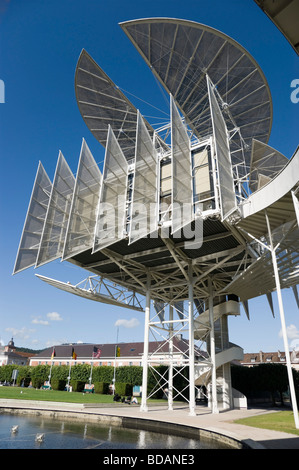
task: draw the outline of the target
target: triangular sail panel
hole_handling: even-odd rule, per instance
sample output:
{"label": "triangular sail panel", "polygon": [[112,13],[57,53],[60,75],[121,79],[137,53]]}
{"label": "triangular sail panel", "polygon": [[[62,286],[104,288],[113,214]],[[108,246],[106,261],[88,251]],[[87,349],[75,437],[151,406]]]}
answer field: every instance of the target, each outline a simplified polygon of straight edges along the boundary
{"label": "triangular sail panel", "polygon": [[244,300],[242,303],[243,306],[247,317],[248,319],[249,320],[250,320],[249,305],[248,300]]}
{"label": "triangular sail panel", "polygon": [[154,305],[155,310],[159,318],[161,323],[165,320],[165,303],[160,301],[154,301],[153,305]]}
{"label": "triangular sail panel", "polygon": [[83,139],[74,190],[65,242],[63,257],[65,259],[92,248],[96,218],[96,210],[98,202],[102,178],[102,175],[84,139]]}
{"label": "triangular sail panel", "polygon": [[225,220],[237,207],[237,202],[235,193],[233,175],[227,127],[213,89],[213,84],[207,75],[207,82],[211,115],[217,164],[218,174],[219,188],[222,220]]}
{"label": "triangular sail panel", "polygon": [[14,274],[35,265],[37,257],[43,229],[51,192],[52,184],[40,161],[38,167],[38,168],[30,200],[22,234],[17,255],[13,273]]}
{"label": "triangular sail panel", "polygon": [[273,317],[275,317],[274,312],[274,308],[273,304],[272,293],[270,292],[266,294],[269,305],[272,313]]}
{"label": "triangular sail panel", "polygon": [[97,214],[96,227],[95,231],[93,252],[100,250],[124,238],[124,234],[126,221],[126,200],[127,190],[128,168],[128,163],[114,134],[111,126],[109,126],[107,140],[103,173],[103,178]]}
{"label": "triangular sail panel", "polygon": [[[80,55],[76,69],[75,80],[75,88],[77,103],[82,116],[87,126],[98,141],[105,147],[107,138],[109,124],[114,129],[119,143],[127,159],[134,158],[137,115],[137,110],[135,107],[116,85],[98,65],[84,49],[83,49]],[[167,144],[160,138],[159,143],[163,148],[168,149]],[[153,135],[154,131],[150,124],[146,123],[148,131]]]}
{"label": "triangular sail panel", "polygon": [[191,222],[194,218],[193,207],[192,168],[191,159],[191,147],[187,129],[180,115],[172,96],[171,97],[170,103],[171,115],[171,142],[172,164],[172,233],[176,232]]}
{"label": "triangular sail panel", "polygon": [[[173,306],[174,310],[177,314],[180,319],[183,320],[185,319],[184,310],[184,301],[178,301],[173,304]],[[182,324],[184,325],[184,323],[182,320]]]}
{"label": "triangular sail panel", "polygon": [[299,202],[298,198],[295,193],[296,192],[292,191],[292,197],[295,211],[297,222],[298,228],[299,226]]}
{"label": "triangular sail panel", "polygon": [[251,162],[250,171],[249,186],[251,191],[255,191],[263,186],[273,178],[277,174],[281,171],[288,162],[288,158],[273,148],[266,144],[255,139],[252,139],[252,145]]}
{"label": "triangular sail panel", "polygon": [[129,244],[140,239],[157,230],[157,217],[158,202],[157,198],[158,170],[158,160],[154,142],[149,133],[141,114],[138,111],[137,120],[136,147],[135,154],[135,163],[131,211],[130,218]]}
{"label": "triangular sail panel", "polygon": [[299,309],[299,298],[298,294],[297,285],[296,285],[292,287],[293,293],[298,307]]}
{"label": "triangular sail panel", "polygon": [[45,222],[40,244],[36,265],[36,267],[56,259],[62,255],[69,216],[75,181],[75,178],[70,169],[62,153],[60,151],[59,154],[57,164]]}

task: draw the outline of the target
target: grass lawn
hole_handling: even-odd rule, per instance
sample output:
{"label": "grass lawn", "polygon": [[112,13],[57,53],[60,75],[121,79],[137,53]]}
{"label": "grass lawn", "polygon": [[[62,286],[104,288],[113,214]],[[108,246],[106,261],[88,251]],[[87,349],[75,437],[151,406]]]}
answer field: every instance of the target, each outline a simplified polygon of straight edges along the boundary
{"label": "grass lawn", "polygon": [[254,427],[258,428],[267,429],[299,435],[299,429],[295,429],[294,416],[292,411],[278,411],[280,412],[275,412],[238,420],[234,421],[237,423]]}
{"label": "grass lawn", "polygon": [[106,403],[113,404],[113,395],[105,395],[90,393],[69,392],[63,391],[47,390],[43,390],[31,388],[15,387],[9,386],[11,387],[2,386],[0,389],[0,399],[21,399],[25,400],[48,401],[62,402],[75,403]]}
{"label": "grass lawn", "polygon": [[[48,401],[75,403],[99,403],[112,405],[116,405],[118,403],[113,402],[113,396],[101,394],[72,392],[49,390],[43,390],[31,388],[4,386],[0,386],[0,399],[20,399],[25,400]],[[166,400],[161,400],[151,399],[147,402],[158,404],[158,403],[167,404]],[[137,398],[138,402],[141,403],[141,398]]]}

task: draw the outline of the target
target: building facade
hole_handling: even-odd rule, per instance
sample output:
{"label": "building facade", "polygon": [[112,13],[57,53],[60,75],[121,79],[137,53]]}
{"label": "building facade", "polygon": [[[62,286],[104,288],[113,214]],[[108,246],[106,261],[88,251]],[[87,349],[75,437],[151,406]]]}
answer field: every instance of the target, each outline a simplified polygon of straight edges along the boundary
{"label": "building facade", "polygon": [[[73,343],[54,346],[46,349],[30,359],[30,366],[45,365],[60,365],[91,364],[94,366],[142,366],[142,362],[144,347],[144,342],[133,342],[135,343],[101,344]],[[159,342],[149,342],[150,351],[155,354],[156,362],[155,366],[165,363],[165,359],[169,354],[169,347],[167,342],[163,341]],[[179,366],[183,364],[183,355],[189,348],[188,342],[180,336],[174,338],[174,346],[173,361],[175,365]]]}
{"label": "building facade", "polygon": [[[276,364],[281,364],[286,365],[286,356],[285,352],[279,350],[275,352],[266,352],[260,351],[256,353],[244,353],[244,359],[238,362],[242,365],[249,367],[253,367],[258,365],[267,363]],[[294,350],[290,354],[290,359],[292,368],[299,371],[299,351]]]}
{"label": "building facade", "polygon": [[16,352],[16,349],[14,344],[13,337],[6,346],[0,348],[0,366],[5,365],[15,364],[16,365],[28,365],[30,360],[30,359],[33,355],[32,353],[20,352]]}

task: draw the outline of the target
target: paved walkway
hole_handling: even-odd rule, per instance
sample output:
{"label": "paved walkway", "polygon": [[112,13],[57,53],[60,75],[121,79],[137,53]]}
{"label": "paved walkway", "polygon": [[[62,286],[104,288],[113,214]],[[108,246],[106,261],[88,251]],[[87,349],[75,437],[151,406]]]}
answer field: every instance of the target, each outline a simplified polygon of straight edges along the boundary
{"label": "paved walkway", "polygon": [[213,432],[241,441],[247,442],[252,448],[261,449],[299,449],[299,437],[291,434],[252,427],[234,423],[235,420],[267,413],[273,412],[273,409],[259,408],[226,411],[213,415],[207,407],[196,406],[196,416],[190,416],[188,407],[180,405],[176,405],[173,411],[169,411],[166,406],[162,405],[149,406],[147,412],[141,412],[139,405],[116,404],[112,406],[102,405],[86,405],[66,403],[3,399],[0,402],[0,409],[11,408],[21,410],[25,409],[54,411],[62,413],[82,413],[96,420],[100,414],[102,418],[106,417],[123,417],[144,419],[159,422],[179,424],[207,430]]}

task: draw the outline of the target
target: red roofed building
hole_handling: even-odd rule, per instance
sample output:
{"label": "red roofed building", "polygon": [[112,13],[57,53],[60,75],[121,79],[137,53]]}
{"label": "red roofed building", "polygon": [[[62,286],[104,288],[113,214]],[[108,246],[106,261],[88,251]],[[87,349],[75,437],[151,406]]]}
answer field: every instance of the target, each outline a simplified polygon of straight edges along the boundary
{"label": "red roofed building", "polygon": [[0,366],[5,365],[13,364],[18,365],[28,365],[29,363],[30,358],[34,356],[34,354],[32,353],[18,351],[17,352],[14,344],[13,337],[6,346],[0,348]]}
{"label": "red roofed building", "polygon": [[[280,351],[272,352],[266,352],[260,351],[257,353],[244,353],[244,359],[241,361],[239,361],[239,364],[249,367],[256,366],[260,364],[270,363],[275,364],[282,364],[286,365],[286,357],[285,352]],[[299,351],[294,350],[290,354],[291,365],[295,370],[299,370]]]}
{"label": "red roofed building", "polygon": [[[30,365],[35,366],[43,364],[52,364],[51,357],[54,349],[55,355],[53,358],[53,365],[68,365],[70,362],[78,364],[89,364],[93,363],[94,366],[114,366],[114,362],[116,366],[141,366],[144,347],[144,342],[136,342],[132,343],[92,344],[80,343],[76,343],[57,345],[51,347],[44,350],[35,356],[30,361]],[[188,353],[189,343],[179,335],[173,339],[174,360],[176,365],[183,365],[183,356]],[[165,358],[169,353],[169,345],[166,341],[156,342],[154,341],[149,343],[149,349],[150,353],[154,353],[157,361],[155,365],[163,364]],[[76,360],[72,359],[72,350],[78,355]],[[116,346],[119,346],[119,357],[116,353]],[[100,351],[98,354],[94,351]]]}

